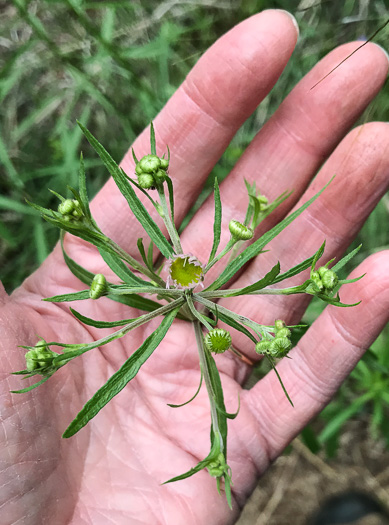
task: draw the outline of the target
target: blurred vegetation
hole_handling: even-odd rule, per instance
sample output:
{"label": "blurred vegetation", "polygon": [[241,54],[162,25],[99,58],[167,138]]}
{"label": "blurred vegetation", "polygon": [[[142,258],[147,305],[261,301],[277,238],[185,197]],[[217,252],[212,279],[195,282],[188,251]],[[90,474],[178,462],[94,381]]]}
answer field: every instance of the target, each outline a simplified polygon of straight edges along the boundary
{"label": "blurred vegetation", "polygon": [[[356,39],[365,40],[389,19],[389,11],[386,0],[277,0],[188,0],[184,1],[70,0],[0,0],[1,19],[0,32],[0,259],[1,277],[7,290],[11,291],[44,260],[58,239],[58,232],[40,219],[25,203],[26,198],[48,207],[58,205],[47,188],[66,194],[66,184],[75,186],[82,139],[80,130],[74,125],[77,118],[90,128],[116,159],[120,159],[131,142],[163,106],[204,51],[220,36],[246,17],[266,8],[285,8],[296,15],[300,28],[300,37],[295,53],[276,86],[237,134],[213,172],[223,179],[259,129],[290,90],[317,61],[339,44]],[[373,431],[383,430],[389,435],[389,333],[385,332],[353,373],[335,401],[321,415],[328,422],[321,436],[312,437],[309,428],[304,435],[313,450],[319,442],[335,443],[343,422],[360,411],[371,410]],[[389,200],[384,198],[370,217],[355,243],[363,243],[358,262],[370,254],[389,245],[388,217]],[[387,84],[359,121],[376,120],[389,121],[389,92]],[[83,141],[88,173],[89,194],[94,195],[108,176],[94,155],[88,160],[88,148]],[[389,40],[389,24],[373,40],[385,47]],[[319,313],[320,306],[313,301],[305,319],[309,322]],[[206,197],[203,192],[198,204]]]}

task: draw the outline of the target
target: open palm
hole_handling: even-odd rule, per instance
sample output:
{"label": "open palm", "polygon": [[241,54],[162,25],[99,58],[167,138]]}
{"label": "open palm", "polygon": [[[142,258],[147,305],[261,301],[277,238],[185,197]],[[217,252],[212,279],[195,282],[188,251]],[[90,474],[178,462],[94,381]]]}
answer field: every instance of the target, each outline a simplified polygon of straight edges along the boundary
{"label": "open palm", "polygon": [[[379,253],[365,261],[357,271],[368,276],[340,291],[343,302],[363,302],[352,310],[328,307],[291,353],[292,360],[284,360],[277,366],[296,407],[291,408],[272,372],[249,391],[242,391],[240,416],[229,424],[228,462],[233,472],[233,512],[217,493],[215,482],[205,471],[178,483],[160,485],[166,480],[189,469],[208,454],[210,420],[208,399],[204,388],[189,406],[173,409],[166,403],[183,403],[195,393],[200,376],[196,344],[191,324],[176,320],[164,340],[133,381],[78,434],[66,440],[59,437],[82,406],[154,329],[157,323],[139,328],[124,338],[69,363],[41,387],[24,396],[8,393],[21,385],[9,372],[23,368],[24,352],[16,347],[21,344],[35,344],[38,336],[67,343],[88,342],[102,337],[103,331],[81,325],[63,304],[43,303],[41,298],[83,289],[83,285],[69,272],[58,246],[43,265],[10,297],[0,293],[1,396],[0,503],[3,524],[164,524],[233,523],[261,473],[299,431],[324,406],[387,321],[389,309],[387,253]],[[221,188],[224,232],[230,219],[242,220],[247,205],[243,179],[254,181],[271,201],[286,189],[294,189],[293,195],[267,220],[269,226],[289,212],[298,201],[305,202],[336,173],[336,179],[313,205],[269,245],[270,251],[256,259],[234,283],[236,288],[257,280],[279,260],[283,271],[312,255],[327,238],[326,260],[342,254],[387,187],[389,164],[389,126],[381,123],[366,124],[342,138],[384,82],[388,68],[387,58],[374,44],[368,44],[310,92],[312,86],[359,45],[351,44],[335,49],[300,82],[253,141]],[[292,53],[298,35],[290,17],[282,11],[266,11],[241,23],[218,41],[202,58],[154,122],[161,153],[167,143],[172,151],[170,174],[174,182],[177,221],[181,221],[199,193],[205,179],[240,126],[273,86]],[[92,212],[101,230],[136,258],[136,239],[144,235],[113,182],[109,181],[92,203]],[[299,321],[308,303],[303,296],[260,298],[233,298],[222,302],[230,308],[268,325],[279,317],[291,324]],[[183,248],[206,263],[212,244],[213,203],[206,202],[182,235]],[[228,353],[217,357],[228,411],[234,411],[248,367]],[[85,315],[104,321],[135,317],[136,311],[103,298],[75,306]],[[98,254],[81,241],[67,235],[65,245],[69,255],[95,273],[107,271]],[[232,334],[234,345],[254,360],[254,349],[236,333]],[[148,135],[145,131],[133,145],[138,155],[147,153]],[[133,158],[128,154],[121,163],[126,172],[133,173]],[[312,184],[312,178],[325,159],[326,163]]]}

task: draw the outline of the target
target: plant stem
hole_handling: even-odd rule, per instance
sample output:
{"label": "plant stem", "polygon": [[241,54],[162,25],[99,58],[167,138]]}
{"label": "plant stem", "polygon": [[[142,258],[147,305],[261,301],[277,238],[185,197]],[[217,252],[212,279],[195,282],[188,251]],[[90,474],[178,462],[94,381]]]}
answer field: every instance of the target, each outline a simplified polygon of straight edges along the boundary
{"label": "plant stem", "polygon": [[187,300],[187,304],[193,316],[205,326],[209,331],[213,329],[213,328],[206,320],[203,315],[199,313],[195,307],[192,299],[190,295],[185,296]]}
{"label": "plant stem", "polygon": [[164,188],[163,184],[158,187],[158,192],[160,199],[160,203],[162,207],[163,213],[163,219],[171,240],[176,253],[179,254],[183,253],[178,233],[174,224],[171,219],[165,195]]}
{"label": "plant stem", "polygon": [[230,239],[226,246],[225,247],[213,260],[208,263],[204,271],[205,275],[212,267],[215,264],[225,255],[231,250],[236,243],[236,240]]}
{"label": "plant stem", "polygon": [[208,368],[207,361],[205,355],[204,341],[201,326],[199,321],[194,321],[193,323],[195,332],[199,355],[201,369],[203,372],[204,381],[207,389],[210,404],[211,420],[213,429],[215,434],[218,437],[221,448],[223,447],[223,441],[221,433],[219,428],[217,410],[215,400],[215,393],[214,393]]}
{"label": "plant stem", "polygon": [[[305,290],[302,289],[300,285],[295,287],[293,287],[282,289],[276,289],[272,288],[259,290],[242,294],[243,295],[290,295],[294,294],[305,293]],[[227,290],[218,290],[212,291],[212,290],[200,292],[196,295],[200,295],[205,298],[222,298],[234,296],[238,296],[240,291],[244,289],[229,289]]]}

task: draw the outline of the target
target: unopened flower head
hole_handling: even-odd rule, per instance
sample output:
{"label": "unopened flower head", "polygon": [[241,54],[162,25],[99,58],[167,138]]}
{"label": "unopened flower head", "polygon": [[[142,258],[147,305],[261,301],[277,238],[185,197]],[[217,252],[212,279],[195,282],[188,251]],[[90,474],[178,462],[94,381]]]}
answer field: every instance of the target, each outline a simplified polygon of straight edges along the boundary
{"label": "unopened flower head", "polygon": [[204,278],[204,267],[200,261],[194,256],[190,254],[181,254],[172,256],[168,261],[168,269],[167,288],[190,289],[194,289],[199,283],[202,287],[202,282]]}

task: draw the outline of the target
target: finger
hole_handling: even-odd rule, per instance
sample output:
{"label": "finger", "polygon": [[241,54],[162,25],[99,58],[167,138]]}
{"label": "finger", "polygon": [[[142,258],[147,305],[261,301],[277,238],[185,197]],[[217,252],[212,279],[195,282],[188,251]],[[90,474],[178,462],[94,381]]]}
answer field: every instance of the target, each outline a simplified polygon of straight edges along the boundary
{"label": "finger", "polygon": [[[336,177],[318,199],[268,246],[269,252],[258,257],[234,284],[234,288],[243,287],[258,280],[279,260],[283,272],[314,254],[326,239],[326,247],[324,257],[320,261],[320,265],[334,257],[339,257],[351,242],[389,185],[389,125],[382,123],[370,123],[353,130],[342,142],[324,166],[311,186],[304,194],[299,204],[306,201],[328,182],[336,172]],[[289,325],[299,322],[311,296],[302,295],[294,296],[257,296],[249,297],[244,296],[223,300],[221,304],[266,325],[272,325],[277,318],[284,319]],[[277,289],[301,283],[308,277],[307,272],[289,280],[278,284]],[[244,349],[246,345],[242,335],[237,334],[233,341],[239,348]]]}
{"label": "finger", "polygon": [[[379,90],[386,78],[388,67],[388,61],[381,49],[373,44],[367,45],[356,53],[332,74],[312,90],[309,89],[329,71],[361,44],[352,43],[337,48],[322,60],[292,91],[271,119],[259,132],[230,175],[221,186],[221,195],[223,207],[222,242],[226,243],[229,237],[228,224],[231,219],[244,220],[248,199],[243,179],[257,183],[257,188],[272,201],[284,191],[293,189],[293,195],[265,222],[269,226],[278,221],[299,198],[322,163]],[[212,245],[213,199],[209,199],[184,232],[183,239],[184,249],[189,250],[202,260],[207,258]]]}
{"label": "finger", "polygon": [[[273,86],[284,68],[294,48],[297,38],[297,31],[291,17],[283,11],[269,9],[242,22],[221,38],[204,54],[183,83],[154,121],[156,133],[158,154],[165,153],[167,144],[172,154],[169,171],[175,185],[176,219],[178,224],[190,208],[209,173],[239,128]],[[142,228],[136,224],[126,202],[111,179],[93,200],[92,211],[101,229],[130,253],[134,251],[134,241],[144,234]],[[138,158],[150,152],[149,131],[147,128],[133,145]],[[134,173],[132,154],[128,152],[121,165],[129,175]]]}
{"label": "finger", "polygon": [[329,305],[289,355],[293,359],[285,359],[276,366],[294,403],[293,409],[285,397],[274,373],[272,371],[247,394],[247,402],[258,424],[258,430],[265,442],[269,460],[273,460],[301,430],[330,400],[342,382],[355,366],[365,351],[377,337],[389,319],[389,275],[387,271],[389,263],[389,251],[375,254],[363,262],[349,277],[355,277],[367,273],[364,278],[351,286],[342,288],[341,293],[347,302],[356,297],[361,300],[361,304],[352,308],[339,308]]}

